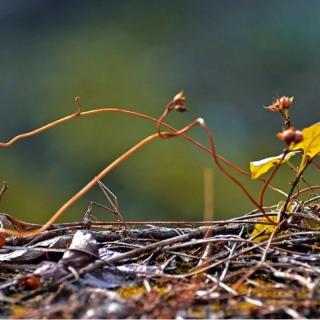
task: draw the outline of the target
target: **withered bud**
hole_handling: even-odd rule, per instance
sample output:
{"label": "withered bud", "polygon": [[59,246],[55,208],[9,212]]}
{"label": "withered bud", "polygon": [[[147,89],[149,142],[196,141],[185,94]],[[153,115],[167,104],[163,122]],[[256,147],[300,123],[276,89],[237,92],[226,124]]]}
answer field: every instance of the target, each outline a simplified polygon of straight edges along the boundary
{"label": "withered bud", "polygon": [[41,285],[41,279],[39,277],[35,276],[31,276],[25,279],[21,279],[19,285],[20,286],[24,286],[29,287],[33,289],[36,289],[40,287]]}
{"label": "withered bud", "polygon": [[280,107],[278,103],[274,102],[276,103],[273,103],[273,104],[266,107],[263,107],[266,109],[273,112],[278,112],[280,111]]}
{"label": "withered bud", "polygon": [[168,107],[169,109],[173,110],[173,109],[179,112],[183,112],[187,110],[185,103],[186,99],[184,95],[184,91],[182,89],[172,100],[169,104]]}
{"label": "withered bud", "polygon": [[294,98],[293,96],[291,97],[284,96],[280,98],[277,98],[277,102],[278,102],[282,109],[286,109],[290,108],[293,103]]}
{"label": "withered bud", "polygon": [[289,109],[293,103],[294,98],[293,96],[291,97],[284,96],[282,97],[277,97],[275,101],[270,105],[264,108],[266,109],[273,112],[279,112],[285,109]]}
{"label": "withered bud", "polygon": [[180,105],[176,105],[175,104],[174,109],[179,112],[183,112],[187,111],[187,109],[185,105],[183,103],[182,105],[178,104]]}
{"label": "withered bud", "polygon": [[302,141],[303,139],[303,135],[301,131],[299,130],[297,130],[293,127],[291,127],[287,129],[282,131],[282,132],[277,133],[277,135],[276,135],[279,140],[283,141],[288,145],[290,145],[292,143],[298,143]]}
{"label": "withered bud", "polygon": [[295,135],[295,137],[294,142],[297,143],[301,142],[303,139],[303,135],[302,131],[298,130],[296,130]]}
{"label": "withered bud", "polygon": [[177,94],[176,94],[172,101],[178,103],[184,103],[186,99],[185,100],[184,91],[182,90]]}

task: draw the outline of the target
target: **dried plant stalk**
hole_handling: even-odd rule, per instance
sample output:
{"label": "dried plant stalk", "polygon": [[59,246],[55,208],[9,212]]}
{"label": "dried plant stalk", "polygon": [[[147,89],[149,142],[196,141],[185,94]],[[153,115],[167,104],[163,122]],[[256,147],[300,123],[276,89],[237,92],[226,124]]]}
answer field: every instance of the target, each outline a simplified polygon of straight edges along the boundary
{"label": "dried plant stalk", "polygon": [[[158,138],[166,139],[180,136],[206,152],[211,154],[218,167],[224,174],[238,185],[254,205],[259,208],[268,220],[272,223],[274,223],[264,212],[263,207],[256,201],[239,181],[224,169],[220,162],[220,160],[231,168],[244,175],[250,177],[250,174],[224,158],[216,152],[211,132],[205,124],[203,119],[199,118],[180,130],[177,129],[163,122],[169,112],[172,105],[168,104],[166,110],[158,120],[154,118],[144,114],[128,110],[117,108],[102,108],[86,111],[81,111],[79,98],[75,98],[79,109],[77,112],[47,124],[32,131],[18,135],[6,142],[0,142],[0,148],[8,148],[20,140],[26,139],[39,134],[45,131],[81,117],[94,115],[102,113],[119,113],[144,119],[157,123],[157,133],[149,136],[138,143],[118,158],[103,170],[86,185],[59,208],[45,224],[41,228],[29,231],[25,231],[5,229],[0,229],[0,232],[3,234],[21,237],[26,237],[35,235],[46,230],[68,209],[72,206],[85,194],[96,185],[98,181],[102,179],[115,168],[145,145]],[[209,138],[211,148],[208,148],[185,134],[199,123]],[[161,125],[171,130],[168,132],[162,132],[160,129]],[[269,187],[278,192],[278,190],[268,184]],[[264,182],[264,178],[259,180]]]}

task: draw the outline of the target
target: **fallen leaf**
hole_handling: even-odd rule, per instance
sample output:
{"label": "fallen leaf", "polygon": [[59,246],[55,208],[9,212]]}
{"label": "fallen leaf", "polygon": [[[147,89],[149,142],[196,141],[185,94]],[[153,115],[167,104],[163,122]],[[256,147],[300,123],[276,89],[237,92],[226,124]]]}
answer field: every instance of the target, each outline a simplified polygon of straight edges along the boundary
{"label": "fallen leaf", "polygon": [[[254,242],[259,243],[263,241],[268,240],[270,235],[274,230],[277,226],[275,225],[268,225],[257,223],[256,223],[253,230],[250,234],[250,237]],[[273,211],[279,214],[273,216],[269,216],[270,219],[278,224],[279,223],[280,213],[282,211],[284,204],[285,206],[285,201],[280,201],[277,206],[277,208]],[[294,205],[290,204],[287,208],[286,212],[290,214],[291,213],[292,213],[294,209]],[[268,219],[264,217],[258,220],[260,221],[269,223]]]}
{"label": "fallen leaf", "polygon": [[59,262],[65,266],[71,266],[76,268],[80,268],[86,266],[91,262],[99,258],[98,244],[93,233],[86,231],[79,230],[75,233],[73,237],[70,245],[68,249],[64,254],[62,258]]}
{"label": "fallen leaf", "polygon": [[[250,234],[250,237],[254,242],[259,243],[268,239],[270,235],[274,230],[276,226],[274,225],[268,225],[257,223],[256,223],[253,230]],[[270,216],[269,218],[273,221],[277,223],[278,223],[278,216]],[[260,221],[263,222],[269,222],[267,218],[263,217],[262,217]]]}
{"label": "fallen leaf", "polygon": [[[38,258],[45,254],[45,248],[60,249],[64,248],[70,241],[70,236],[59,236],[54,238],[42,241],[35,244],[29,247],[24,247],[26,248],[21,247],[21,249],[13,249],[7,248],[8,252],[6,253],[0,253],[0,261],[3,262],[7,261],[10,262],[21,262],[30,261]],[[35,249],[39,248],[39,250]],[[43,250],[40,249],[43,248]]]}

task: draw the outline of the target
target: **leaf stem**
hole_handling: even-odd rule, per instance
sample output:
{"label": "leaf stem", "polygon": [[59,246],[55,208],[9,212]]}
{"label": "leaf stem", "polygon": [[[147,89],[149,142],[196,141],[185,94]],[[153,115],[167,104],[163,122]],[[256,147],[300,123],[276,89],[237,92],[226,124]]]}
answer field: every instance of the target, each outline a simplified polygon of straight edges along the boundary
{"label": "leaf stem", "polygon": [[273,178],[277,172],[285,158],[288,152],[289,152],[288,149],[285,149],[282,156],[280,160],[277,164],[273,169],[267,180],[265,182],[260,192],[259,197],[259,206],[262,207],[263,207],[264,199],[265,192],[268,186],[271,182]]}
{"label": "leaf stem", "polygon": [[[304,167],[300,168],[296,177],[294,181],[293,182],[284,205],[281,211],[281,217],[286,217],[288,216],[286,212],[287,209],[289,204],[293,198],[292,195],[295,189],[299,182],[302,175],[311,162],[312,161],[307,159],[305,163]],[[297,196],[299,195],[299,192],[298,191]]]}

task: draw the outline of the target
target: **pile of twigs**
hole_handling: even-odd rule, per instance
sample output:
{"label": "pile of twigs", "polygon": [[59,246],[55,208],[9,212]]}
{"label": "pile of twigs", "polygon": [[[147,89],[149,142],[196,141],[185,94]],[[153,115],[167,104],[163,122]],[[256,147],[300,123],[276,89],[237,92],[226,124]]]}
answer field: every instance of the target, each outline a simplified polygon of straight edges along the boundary
{"label": "pile of twigs", "polygon": [[319,223],[316,209],[312,206],[304,213],[296,212],[275,232],[268,230],[252,237],[252,230],[259,224],[269,225],[257,211],[235,219],[204,223],[173,223],[128,223],[125,229],[121,223],[91,222],[53,225],[51,229],[33,238],[10,238],[0,250],[0,314],[4,317],[27,318],[215,318],[320,318],[320,231],[310,225]]}

